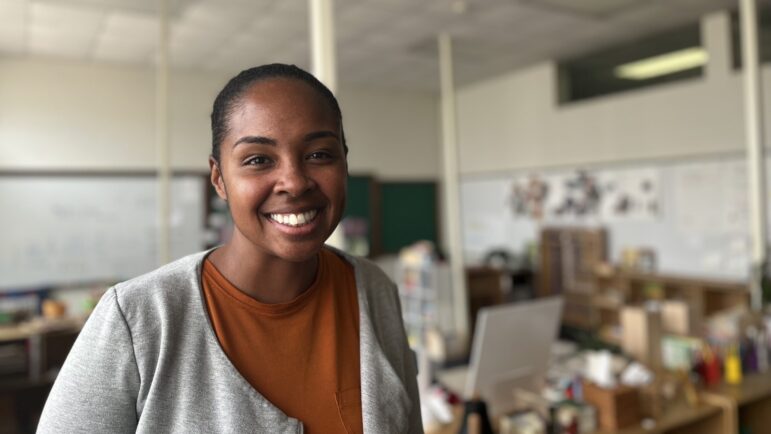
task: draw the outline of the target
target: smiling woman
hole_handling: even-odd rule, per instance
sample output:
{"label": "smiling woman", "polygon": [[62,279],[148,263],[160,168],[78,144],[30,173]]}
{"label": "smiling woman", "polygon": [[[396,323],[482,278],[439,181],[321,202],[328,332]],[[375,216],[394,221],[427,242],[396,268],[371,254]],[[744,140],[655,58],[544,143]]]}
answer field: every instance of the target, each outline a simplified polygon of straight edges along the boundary
{"label": "smiling woman", "polygon": [[51,392],[39,424],[39,432],[246,432],[377,433],[422,432],[414,359],[407,344],[395,285],[375,266],[363,259],[351,257],[323,245],[340,220],[346,199],[347,153],[340,108],[333,94],[313,76],[294,66],[271,64],[243,71],[229,82],[216,99],[212,115],[211,183],[229,206],[235,226],[232,238],[223,246],[186,257],[146,275],[117,285],[106,293],[81,333]]}

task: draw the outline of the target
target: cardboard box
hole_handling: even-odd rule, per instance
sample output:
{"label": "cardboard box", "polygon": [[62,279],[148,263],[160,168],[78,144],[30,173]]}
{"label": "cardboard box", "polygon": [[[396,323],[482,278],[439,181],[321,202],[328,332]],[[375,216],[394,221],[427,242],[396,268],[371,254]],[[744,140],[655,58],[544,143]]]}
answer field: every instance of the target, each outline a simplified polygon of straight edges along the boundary
{"label": "cardboard box", "polygon": [[598,424],[602,430],[613,431],[640,423],[640,408],[639,393],[637,389],[624,386],[617,387],[613,389],[605,389],[585,381],[583,385],[584,398],[586,402],[597,408]]}
{"label": "cardboard box", "polygon": [[662,317],[660,311],[647,309],[643,307],[624,307],[621,311],[621,319],[622,335],[621,344],[623,351],[648,367],[656,370],[661,367],[661,359]]}
{"label": "cardboard box", "polygon": [[662,302],[661,306],[662,314],[662,324],[664,332],[682,335],[693,335],[697,331],[696,327],[690,306],[686,302],[677,300],[667,300]]}

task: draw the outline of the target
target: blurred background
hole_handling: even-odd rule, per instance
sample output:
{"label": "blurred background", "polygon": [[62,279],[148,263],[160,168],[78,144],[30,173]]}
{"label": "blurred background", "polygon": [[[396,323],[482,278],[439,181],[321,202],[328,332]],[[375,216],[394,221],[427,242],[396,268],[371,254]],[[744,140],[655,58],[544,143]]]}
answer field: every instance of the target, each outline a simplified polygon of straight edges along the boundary
{"label": "blurred background", "polygon": [[[85,318],[108,287],[167,262],[225,242],[233,226],[226,207],[208,184],[212,100],[230,77],[251,66],[275,62],[292,63],[313,72],[334,90],[341,104],[349,148],[349,204],[332,244],[376,261],[399,285],[407,333],[420,361],[424,422],[432,430],[455,432],[464,418],[458,404],[476,390],[493,407],[489,416],[497,430],[514,433],[539,426],[529,415],[560,432],[612,431],[647,423],[666,433],[768,432],[771,399],[764,295],[768,214],[765,144],[769,143],[771,90],[771,0],[0,0],[0,421],[0,432],[33,432],[46,395]],[[487,393],[484,374],[521,365],[550,367],[527,376],[549,390],[547,407],[566,414],[564,423],[528,404],[525,413],[498,412],[500,400]],[[546,327],[542,338],[502,344],[534,359],[489,351],[495,326],[512,336],[514,328]],[[500,304],[523,323],[476,326],[481,311]],[[558,311],[530,309],[554,320],[542,325],[526,306],[559,297]],[[631,361],[646,374],[625,382],[618,377]],[[719,363],[717,381],[704,367]],[[667,405],[689,418],[676,421]]]}

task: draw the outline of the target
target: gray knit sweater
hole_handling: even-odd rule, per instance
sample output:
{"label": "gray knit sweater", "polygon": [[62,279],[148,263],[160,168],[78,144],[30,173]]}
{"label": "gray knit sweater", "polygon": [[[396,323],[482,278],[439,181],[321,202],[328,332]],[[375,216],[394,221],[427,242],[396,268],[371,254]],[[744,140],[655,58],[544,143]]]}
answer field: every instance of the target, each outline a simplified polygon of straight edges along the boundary
{"label": "gray knit sweater", "polygon": [[[117,285],[105,294],[84,327],[53,386],[38,426],[38,433],[256,433],[303,433],[303,422],[289,417],[263,397],[240,375],[220,347],[206,311],[201,288],[201,266],[207,252],[201,252],[181,259],[150,273]],[[365,433],[422,433],[415,363],[407,344],[395,286],[376,266],[365,260],[343,255],[354,266],[360,309],[360,355],[362,412]]]}

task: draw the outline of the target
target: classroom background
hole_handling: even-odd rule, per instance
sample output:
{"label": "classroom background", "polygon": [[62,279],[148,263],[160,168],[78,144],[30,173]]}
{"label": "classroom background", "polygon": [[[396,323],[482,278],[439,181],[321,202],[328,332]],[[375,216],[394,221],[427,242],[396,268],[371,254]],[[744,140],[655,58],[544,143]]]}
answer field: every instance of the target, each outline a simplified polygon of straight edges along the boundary
{"label": "classroom background", "polygon": [[339,96],[349,148],[348,209],[330,244],[376,261],[399,286],[406,332],[418,359],[423,420],[427,432],[739,434],[771,433],[771,312],[771,273],[766,264],[770,214],[767,146],[771,140],[771,0],[0,0],[0,433],[33,433],[45,398],[83,322],[108,287],[170,261],[224,243],[233,227],[225,203],[216,196],[208,180],[211,105],[228,78],[248,67],[271,62],[293,63],[314,73]]}

